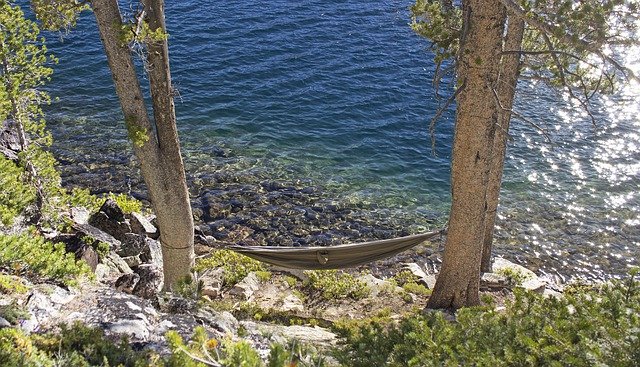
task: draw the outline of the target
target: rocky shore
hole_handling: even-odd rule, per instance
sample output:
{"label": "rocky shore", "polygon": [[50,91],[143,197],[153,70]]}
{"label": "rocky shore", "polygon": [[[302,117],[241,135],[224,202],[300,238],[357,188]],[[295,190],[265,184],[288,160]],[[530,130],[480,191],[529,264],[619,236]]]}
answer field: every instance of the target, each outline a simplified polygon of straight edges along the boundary
{"label": "rocky shore", "polygon": [[[85,208],[73,208],[70,214],[72,231],[68,233],[51,233],[51,241],[64,243],[68,251],[87,263],[95,274],[95,281],[84,283],[77,287],[66,287],[48,282],[35,284],[24,278],[14,278],[28,288],[28,292],[2,296],[0,307],[17,306],[28,313],[12,322],[0,317],[0,327],[17,327],[29,333],[54,330],[60,325],[79,321],[87,325],[103,329],[108,336],[116,339],[125,335],[136,348],[148,348],[161,353],[169,352],[164,335],[169,330],[174,330],[188,339],[196,326],[202,326],[211,337],[247,340],[265,357],[273,342],[285,343],[291,339],[325,350],[335,345],[337,337],[329,328],[333,323],[348,319],[366,319],[383,314],[394,320],[423,308],[436,279],[438,264],[427,254],[434,244],[425,244],[390,259],[348,271],[351,281],[362,285],[363,292],[356,297],[338,294],[327,298],[321,290],[310,287],[308,279],[313,273],[265,266],[265,271],[251,271],[234,284],[225,283],[225,268],[207,268],[199,272],[197,287],[191,295],[161,293],[163,283],[158,233],[152,216],[136,213],[125,214],[115,201],[107,200],[97,213],[89,213]],[[562,289],[547,279],[539,278],[531,271],[502,259],[497,259],[494,273],[483,275],[482,290],[497,299],[499,308],[510,295],[510,288],[517,286],[556,297]],[[200,229],[196,249],[200,259],[215,255],[232,236],[217,238]],[[400,287],[400,278],[411,277],[416,286]],[[235,243],[246,243],[247,236],[236,239]]]}

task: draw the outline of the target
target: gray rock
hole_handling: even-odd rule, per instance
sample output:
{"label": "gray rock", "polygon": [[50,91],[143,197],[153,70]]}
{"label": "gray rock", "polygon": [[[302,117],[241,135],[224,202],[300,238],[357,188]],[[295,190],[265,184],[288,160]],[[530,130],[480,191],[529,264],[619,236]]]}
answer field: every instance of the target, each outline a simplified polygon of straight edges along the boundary
{"label": "gray rock", "polygon": [[72,226],[81,236],[86,236],[91,238],[95,241],[104,242],[109,244],[111,250],[119,250],[121,246],[121,242],[109,234],[89,224],[74,223]]}
{"label": "gray rock", "polygon": [[156,227],[146,218],[142,214],[134,212],[130,216],[130,223],[132,232],[138,234],[145,235],[151,238],[156,239],[159,237],[159,233]]}
{"label": "gray rock", "polygon": [[358,280],[362,281],[367,284],[370,291],[369,296],[371,297],[375,297],[381,292],[387,290],[391,291],[395,290],[393,285],[387,281],[377,278],[371,274],[365,274],[358,277]]}
{"label": "gray rock", "polygon": [[109,198],[104,202],[99,210],[108,216],[112,220],[120,222],[123,222],[125,219],[123,210],[120,208],[115,200]]}
{"label": "gray rock", "polygon": [[108,266],[104,264],[100,263],[96,265],[96,269],[94,271],[95,276],[97,281],[103,281],[108,279],[113,276],[116,272]]}
{"label": "gray rock", "polygon": [[487,290],[507,288],[509,287],[508,281],[506,277],[502,275],[494,273],[483,273],[480,282],[480,289]]}
{"label": "gray rock", "polygon": [[79,248],[75,253],[77,259],[84,261],[94,273],[99,261],[99,257],[95,249],[91,246],[84,245]]}
{"label": "gray rock", "polygon": [[12,127],[14,119],[13,121],[8,119],[3,121],[0,131],[0,154],[4,155],[6,158],[15,162],[19,162],[18,153],[22,150],[19,141],[19,137],[16,129]]}
{"label": "gray rock", "polygon": [[11,327],[11,324],[5,319],[1,317],[0,318],[0,329],[2,328]]}
{"label": "gray rock", "polygon": [[122,258],[127,264],[129,267],[134,268],[142,264],[142,262],[140,258],[140,256],[136,255],[134,256],[127,256]]}
{"label": "gray rock", "polygon": [[156,240],[149,238],[145,238],[145,245],[142,252],[140,256],[142,262],[147,263],[153,264],[160,268],[163,266],[162,259],[162,252],[160,242]]}
{"label": "gray rock", "polygon": [[88,221],[90,217],[90,213],[89,210],[83,207],[72,207],[70,211],[71,217],[71,218],[75,223],[82,224],[88,224]]}
{"label": "gray rock", "polygon": [[119,251],[117,251],[118,255],[124,257],[140,255],[144,250],[146,246],[145,236],[133,233],[124,233],[123,238],[122,245]]}
{"label": "gray rock", "polygon": [[304,310],[304,304],[300,298],[294,294],[288,294],[282,301],[282,305],[279,310],[286,311],[290,311],[303,312]]}
{"label": "gray rock", "polygon": [[77,295],[77,293],[60,287],[54,286],[53,289],[47,291],[50,299],[54,304],[65,305],[72,301]]}
{"label": "gray rock", "polygon": [[122,319],[107,325],[106,330],[119,335],[126,335],[141,341],[145,341],[149,339],[150,333],[148,325],[144,320],[136,319]]}
{"label": "gray rock", "polygon": [[226,334],[230,334],[235,335],[237,332],[239,324],[238,320],[230,313],[226,311],[220,312],[214,310],[210,309],[201,309],[197,311],[196,317],[199,321],[213,328]]}
{"label": "gray rock", "polygon": [[103,263],[112,269],[116,272],[126,274],[134,273],[133,272],[126,262],[118,255],[115,252],[111,251],[102,259]]}
{"label": "gray rock", "polygon": [[316,346],[327,347],[333,346],[337,340],[337,336],[324,328],[293,325],[295,326],[284,326],[246,321],[239,323],[252,333],[266,335],[270,335],[270,340],[277,342],[286,343],[292,340],[296,340],[302,343]]}
{"label": "gray rock", "polygon": [[241,296],[246,300],[250,300],[256,290],[258,290],[260,286],[260,282],[257,276],[254,272],[251,272],[240,282],[233,287],[229,293],[233,295]]}
{"label": "gray rock", "polygon": [[198,276],[198,280],[203,282],[202,294],[211,298],[217,298],[220,294],[223,283],[224,269],[222,268],[216,268],[214,269],[208,269]]}
{"label": "gray rock", "polygon": [[114,285],[117,290],[123,292],[131,294],[139,282],[140,280],[140,275],[133,273],[124,274],[117,279]]}
{"label": "gray rock", "polygon": [[146,299],[154,299],[161,290],[164,284],[163,274],[162,269],[152,264],[142,264],[135,270],[140,277],[140,279],[133,290],[133,294]]}
{"label": "gray rock", "polygon": [[418,278],[418,284],[421,284],[429,289],[433,289],[435,285],[436,280],[436,276],[433,274],[428,274],[424,271],[422,269],[418,264],[414,263],[404,263],[402,267],[406,270],[410,271],[412,274]]}
{"label": "gray rock", "polygon": [[499,273],[506,269],[510,269],[517,272],[521,274],[526,278],[537,278],[537,275],[532,271],[522,266],[509,261],[503,258],[498,257],[494,259],[492,267],[494,273]]}

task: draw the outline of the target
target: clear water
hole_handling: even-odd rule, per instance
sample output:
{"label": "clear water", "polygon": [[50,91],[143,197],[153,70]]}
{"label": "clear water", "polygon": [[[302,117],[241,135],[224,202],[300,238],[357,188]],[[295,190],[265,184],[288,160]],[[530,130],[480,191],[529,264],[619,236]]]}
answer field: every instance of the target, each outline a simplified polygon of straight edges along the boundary
{"label": "clear water", "polygon": [[[441,102],[435,96],[431,81],[434,69],[426,42],[413,34],[407,25],[409,1],[272,1],[260,4],[238,1],[190,1],[166,2],[173,78],[180,95],[176,103],[180,132],[189,175],[193,177],[220,169],[305,181],[329,188],[337,198],[373,202],[409,224],[435,215],[445,222],[450,203],[449,165],[453,126],[453,108],[445,112],[436,129],[436,151],[432,152],[427,123]],[[583,113],[546,88],[522,82],[516,109],[549,130],[552,144],[525,123],[514,122],[505,175],[495,251],[545,273],[599,279],[626,274],[630,265],[639,265],[640,245],[640,151],[638,86],[631,86],[617,96],[600,99],[594,111],[599,123],[595,129]],[[86,13],[76,30],[62,40],[50,35],[51,49],[60,59],[50,91],[59,99],[48,109],[58,154],[68,157],[111,156],[128,164],[124,128],[92,15]]]}

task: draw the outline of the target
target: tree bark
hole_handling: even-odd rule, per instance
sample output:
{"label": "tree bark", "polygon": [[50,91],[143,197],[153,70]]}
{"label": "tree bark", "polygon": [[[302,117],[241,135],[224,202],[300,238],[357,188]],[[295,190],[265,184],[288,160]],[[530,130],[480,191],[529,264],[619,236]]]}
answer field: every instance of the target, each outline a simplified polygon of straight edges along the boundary
{"label": "tree bark", "polygon": [[432,294],[427,305],[428,308],[458,308],[480,304],[479,295],[480,265],[484,238],[487,188],[495,132],[499,114],[497,105],[491,96],[498,80],[500,56],[506,13],[498,0],[469,0],[463,2],[463,12],[464,26],[457,66],[458,85],[462,88],[457,98],[457,110],[451,169],[452,199],[451,211],[442,267]]}
{"label": "tree bark", "polygon": [[[160,40],[150,40],[147,44],[147,64],[153,107],[153,112],[158,140],[160,155],[159,159],[162,172],[162,178],[160,192],[161,198],[154,206],[160,227],[165,281],[166,284],[172,284],[181,277],[188,276],[188,272],[194,264],[194,227],[183,161],[181,156],[174,102],[169,63],[168,43],[165,37]],[[163,0],[143,0],[148,24],[151,31],[161,30],[166,35]]]}
{"label": "tree bark", "polygon": [[[92,5],[109,65],[130,137],[133,142],[134,152],[140,163],[141,172],[148,189],[152,205],[157,217],[163,256],[164,289],[169,289],[179,279],[189,275],[194,262],[193,247],[193,220],[189,202],[184,170],[176,128],[176,121],[172,93],[166,40],[161,40],[149,45],[149,76],[151,87],[155,125],[149,118],[137,75],[128,45],[122,41],[122,20],[117,0],[93,0]],[[149,25],[153,29],[160,27],[164,30],[164,16],[162,1],[146,1]]]}
{"label": "tree bark", "polygon": [[[490,173],[487,190],[487,211],[485,219],[485,230],[483,244],[483,251],[481,263],[481,272],[492,272],[491,256],[495,223],[499,201],[499,196],[503,173],[511,114],[517,83],[520,73],[520,53],[503,54],[500,66],[500,73],[496,93],[500,106],[499,117],[493,145]],[[524,31],[524,20],[509,13],[507,30],[503,49],[507,51],[517,51],[521,50]]]}

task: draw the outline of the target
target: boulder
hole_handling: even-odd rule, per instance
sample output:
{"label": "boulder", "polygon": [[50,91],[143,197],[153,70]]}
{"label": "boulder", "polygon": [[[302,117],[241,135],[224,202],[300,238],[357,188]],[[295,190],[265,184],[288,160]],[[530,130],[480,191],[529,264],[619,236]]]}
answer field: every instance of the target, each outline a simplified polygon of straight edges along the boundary
{"label": "boulder", "polygon": [[151,238],[155,239],[159,238],[159,232],[155,226],[145,217],[142,214],[134,212],[129,215],[129,219],[132,232],[137,234],[144,235]]}
{"label": "boulder", "polygon": [[133,273],[127,273],[129,274],[124,274],[117,279],[114,285],[115,288],[119,291],[131,294],[139,282],[140,280],[140,275]]}
{"label": "boulder", "polygon": [[11,324],[5,319],[1,317],[0,318],[0,329],[3,328],[11,327]]}
{"label": "boulder", "polygon": [[162,257],[162,252],[160,242],[156,240],[149,238],[145,238],[145,244],[141,253],[140,258],[143,263],[147,263],[152,264],[160,268],[163,266]]}
{"label": "boulder", "polygon": [[226,311],[219,312],[209,308],[205,309],[200,309],[195,316],[197,320],[204,324],[209,326],[223,333],[232,335],[236,334],[238,329],[239,323],[237,319],[230,313]]}
{"label": "boulder", "polygon": [[16,129],[11,127],[14,121],[10,120],[4,120],[2,124],[0,131],[0,153],[8,159],[17,162],[18,160],[18,154],[21,150],[19,139]]}
{"label": "boulder", "polygon": [[122,319],[115,322],[110,323],[106,326],[106,330],[112,333],[120,335],[132,337],[136,339],[141,341],[145,341],[149,339],[150,333],[148,324],[145,320],[139,319]]}
{"label": "boulder", "polygon": [[136,255],[135,256],[131,256],[123,257],[122,259],[130,268],[134,268],[137,267],[142,264],[142,262],[140,258],[140,256]]}
{"label": "boulder", "polygon": [[429,289],[433,289],[435,285],[436,280],[436,276],[433,274],[428,274],[424,271],[422,269],[418,264],[414,263],[404,263],[402,267],[406,270],[410,271],[412,274],[418,278],[418,284],[421,284]]}
{"label": "boulder", "polygon": [[240,296],[246,300],[250,300],[256,290],[258,290],[260,286],[260,282],[257,276],[254,272],[251,272],[241,281],[232,288],[229,293],[233,295]]}
{"label": "boulder", "polygon": [[145,249],[146,245],[146,236],[133,233],[126,233],[122,235],[123,237],[121,248],[117,252],[116,250],[117,254],[123,257],[134,256],[140,255]]}
{"label": "boulder", "polygon": [[76,259],[84,261],[90,268],[94,273],[99,262],[99,257],[95,249],[91,246],[85,245],[78,249],[75,253]]}
{"label": "boulder", "polygon": [[116,251],[121,248],[122,243],[111,235],[98,228],[86,223],[85,224],[79,223],[73,223],[72,228],[77,231],[76,236],[79,239],[83,237],[88,237],[92,239],[97,242],[103,242],[109,244],[110,249]]}
{"label": "boulder", "polygon": [[93,226],[111,235],[115,238],[121,241],[125,241],[125,234],[132,232],[130,224],[125,218],[122,210],[113,199],[107,199],[101,207],[99,211],[90,217],[88,223]]}
{"label": "boulder", "polygon": [[202,294],[211,298],[211,299],[215,298],[219,296],[222,288],[223,283],[224,269],[222,268],[217,268],[213,269],[208,269],[198,276],[198,280],[203,282]]}
{"label": "boulder", "polygon": [[118,273],[128,274],[133,273],[132,269],[128,265],[121,257],[111,250],[102,260],[103,263],[113,270]]}
{"label": "boulder", "polygon": [[155,299],[157,295],[162,289],[164,282],[162,269],[152,264],[143,264],[137,267],[136,272],[140,277],[140,279],[133,290],[132,294],[148,299]]}
{"label": "boulder", "polygon": [[304,310],[304,304],[301,299],[297,296],[295,294],[291,293],[284,297],[282,301],[282,304],[279,309],[282,311],[292,311],[303,312]]}

